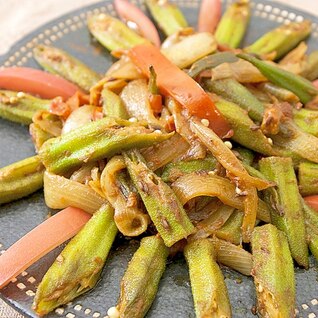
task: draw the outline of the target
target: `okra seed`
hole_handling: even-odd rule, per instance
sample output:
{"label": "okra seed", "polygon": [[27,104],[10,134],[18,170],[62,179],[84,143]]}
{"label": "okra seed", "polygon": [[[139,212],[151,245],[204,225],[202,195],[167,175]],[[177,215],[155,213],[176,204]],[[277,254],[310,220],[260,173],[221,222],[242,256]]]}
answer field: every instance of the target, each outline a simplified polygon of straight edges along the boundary
{"label": "okra seed", "polygon": [[267,139],[270,145],[273,145],[273,140],[270,138]]}
{"label": "okra seed", "polygon": [[18,102],[18,99],[15,97],[10,97],[10,104],[14,104]]}
{"label": "okra seed", "polygon": [[25,97],[25,93],[23,92],[18,92],[17,95],[18,98],[22,98]]}
{"label": "okra seed", "polygon": [[129,122],[135,123],[136,121],[137,123],[137,118],[133,117],[131,117],[130,119],[129,117]]}
{"label": "okra seed", "polygon": [[259,285],[258,288],[258,292],[261,293],[262,293],[264,289],[263,289],[262,285]]}
{"label": "okra seed", "polygon": [[154,133],[161,134],[162,134],[162,131],[160,130],[155,130]]}

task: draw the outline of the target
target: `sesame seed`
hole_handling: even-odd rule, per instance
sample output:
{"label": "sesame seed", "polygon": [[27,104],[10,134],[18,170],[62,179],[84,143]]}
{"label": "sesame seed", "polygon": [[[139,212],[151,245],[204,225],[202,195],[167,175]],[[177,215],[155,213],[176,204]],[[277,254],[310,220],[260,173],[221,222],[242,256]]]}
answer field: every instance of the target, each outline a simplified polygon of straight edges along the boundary
{"label": "sesame seed", "polygon": [[110,307],[107,312],[107,315],[111,318],[119,318],[119,312],[117,308],[115,307]]}
{"label": "sesame seed", "polygon": [[273,140],[271,138],[267,138],[268,141],[270,145],[273,145]]}
{"label": "sesame seed", "polygon": [[259,285],[258,288],[258,292],[261,293],[262,293],[264,289],[263,289],[262,285]]}
{"label": "sesame seed", "polygon": [[225,141],[224,143],[226,146],[227,147],[230,149],[232,149],[232,147],[233,147],[231,142],[229,141]]}
{"label": "sesame seed", "polygon": [[23,92],[18,92],[17,95],[18,98],[22,98],[25,97],[25,93]]}
{"label": "sesame seed", "polygon": [[162,131],[160,130],[155,130],[154,133],[161,134],[162,134]]}
{"label": "sesame seed", "polygon": [[137,118],[133,117],[131,117],[130,119],[129,117],[129,122],[135,123],[136,121],[137,123]]}
{"label": "sesame seed", "polygon": [[201,122],[204,126],[208,127],[209,125],[209,120],[207,119],[202,119]]}
{"label": "sesame seed", "polygon": [[216,173],[214,170],[213,171],[209,171],[208,174],[209,175],[214,176]]}

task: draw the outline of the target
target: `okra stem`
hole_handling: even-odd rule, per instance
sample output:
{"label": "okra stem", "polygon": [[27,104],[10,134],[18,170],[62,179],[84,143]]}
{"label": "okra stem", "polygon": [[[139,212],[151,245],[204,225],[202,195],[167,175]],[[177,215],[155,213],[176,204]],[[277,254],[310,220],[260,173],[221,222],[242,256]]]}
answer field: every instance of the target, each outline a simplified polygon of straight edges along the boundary
{"label": "okra stem", "polygon": [[253,265],[252,274],[253,275],[257,294],[258,310],[262,317],[294,317],[295,313],[295,283],[293,262],[286,237],[283,232],[279,231],[275,226],[268,224],[254,229],[252,240]]}
{"label": "okra stem", "polygon": [[43,185],[43,178],[44,168],[38,156],[34,156],[14,163],[5,167],[0,168],[0,204],[7,203],[20,198],[27,196],[40,189]]}
{"label": "okra stem", "polygon": [[264,158],[259,161],[260,170],[268,180],[274,181],[277,185],[278,198],[273,198],[272,193],[267,193],[267,197],[266,199],[269,205],[272,206],[271,215],[272,223],[285,233],[287,237],[292,255],[298,264],[307,268],[308,268],[308,251],[306,241],[306,235],[303,211],[298,188],[297,181],[293,166],[292,159],[290,158],[272,157]]}
{"label": "okra stem", "polygon": [[168,249],[161,238],[157,236],[150,236],[142,239],[139,249],[134,254],[122,279],[121,284],[120,296],[118,304],[119,317],[124,318],[143,318],[149,309],[156,295],[161,277],[165,270],[167,258],[169,253]]}
{"label": "okra stem", "polygon": [[184,254],[188,264],[190,277],[191,287],[194,301],[194,305],[197,318],[211,317],[215,318],[220,317],[231,317],[231,308],[227,290],[222,273],[215,260],[215,251],[212,243],[207,239],[202,239],[194,241],[187,244],[184,250]]}
{"label": "okra stem", "polygon": [[55,308],[68,302],[85,292],[93,288],[98,280],[107,257],[114,240],[117,233],[117,229],[113,219],[113,209],[108,205],[103,205],[95,214],[84,227],[67,245],[44,276],[37,290],[32,308],[40,315],[44,315],[51,311]]}

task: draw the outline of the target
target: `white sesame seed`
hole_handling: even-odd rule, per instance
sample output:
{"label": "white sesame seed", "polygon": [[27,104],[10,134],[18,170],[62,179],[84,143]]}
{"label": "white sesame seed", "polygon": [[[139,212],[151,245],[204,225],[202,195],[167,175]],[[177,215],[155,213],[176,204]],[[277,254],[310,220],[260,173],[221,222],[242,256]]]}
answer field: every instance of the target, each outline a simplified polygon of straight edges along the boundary
{"label": "white sesame seed", "polygon": [[264,290],[262,285],[259,285],[258,288],[258,292],[260,293],[264,292],[262,291]]}
{"label": "white sesame seed", "polygon": [[110,318],[119,318],[119,312],[117,308],[115,307],[110,307],[107,312],[107,314],[109,317]]}
{"label": "white sesame seed", "polygon": [[270,145],[273,145],[273,140],[271,138],[267,138],[268,141]]}
{"label": "white sesame seed", "polygon": [[208,127],[209,125],[209,120],[204,118],[205,119],[201,119],[201,123],[205,126]]}
{"label": "white sesame seed", "polygon": [[225,141],[224,143],[229,149],[233,149],[231,148],[233,147],[231,142],[229,141]]}
{"label": "white sesame seed", "polygon": [[154,133],[161,134],[162,134],[162,131],[160,130],[155,130]]}
{"label": "white sesame seed", "polygon": [[25,93],[23,92],[18,92],[17,95],[18,98],[22,98],[25,97]]}
{"label": "white sesame seed", "polygon": [[214,176],[216,173],[214,170],[213,171],[209,171],[208,174],[209,175],[210,175]]}
{"label": "white sesame seed", "polygon": [[129,122],[135,123],[136,121],[137,123],[137,118],[133,117],[131,117],[130,119],[129,117]]}

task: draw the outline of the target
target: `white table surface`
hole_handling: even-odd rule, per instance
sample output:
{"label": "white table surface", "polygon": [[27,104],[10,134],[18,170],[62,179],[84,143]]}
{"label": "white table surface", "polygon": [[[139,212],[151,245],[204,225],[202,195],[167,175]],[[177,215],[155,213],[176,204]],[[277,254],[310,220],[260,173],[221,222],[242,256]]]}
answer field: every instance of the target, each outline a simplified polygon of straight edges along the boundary
{"label": "white table surface", "polygon": [[[61,15],[87,5],[99,2],[102,0],[46,0],[42,1],[36,0],[0,0],[0,37],[1,41],[0,50],[0,55],[6,53],[14,43],[30,32],[49,21]],[[283,3],[313,14],[318,15],[318,0],[272,0],[274,3],[277,2]],[[0,318],[24,318],[8,306],[0,299]]]}

